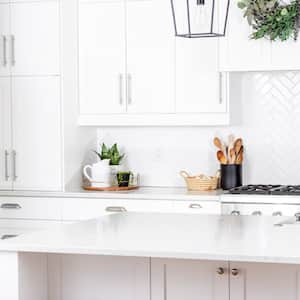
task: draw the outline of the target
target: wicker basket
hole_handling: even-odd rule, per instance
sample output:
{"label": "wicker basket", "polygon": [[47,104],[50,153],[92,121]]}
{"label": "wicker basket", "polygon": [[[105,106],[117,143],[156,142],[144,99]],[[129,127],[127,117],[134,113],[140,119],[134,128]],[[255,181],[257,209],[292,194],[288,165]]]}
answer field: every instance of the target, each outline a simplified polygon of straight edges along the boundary
{"label": "wicker basket", "polygon": [[195,176],[191,176],[185,171],[181,171],[180,174],[185,180],[187,187],[188,190],[193,191],[208,191],[215,190],[218,188],[219,182],[219,177],[220,179],[219,172],[218,172],[216,176],[212,177],[212,176],[199,175]]}

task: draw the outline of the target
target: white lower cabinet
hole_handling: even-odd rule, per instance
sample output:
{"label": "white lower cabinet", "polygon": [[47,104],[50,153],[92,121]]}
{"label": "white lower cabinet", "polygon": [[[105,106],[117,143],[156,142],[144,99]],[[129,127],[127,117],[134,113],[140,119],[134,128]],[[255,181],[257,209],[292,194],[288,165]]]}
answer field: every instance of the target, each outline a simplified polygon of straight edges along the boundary
{"label": "white lower cabinet", "polygon": [[300,265],[269,264],[249,263],[230,263],[230,300],[296,300],[300,299]]}
{"label": "white lower cabinet", "polygon": [[78,199],[70,198],[65,198],[63,201],[62,213],[62,217],[63,221],[74,221],[85,220],[99,217],[105,215],[113,213],[132,212],[146,212],[169,213],[173,212],[172,201],[156,200],[151,201],[149,200],[137,200],[115,199],[110,199],[76,198]]}
{"label": "white lower cabinet", "polygon": [[201,299],[210,300],[229,300],[228,274],[225,272],[228,268],[228,264],[227,262],[188,260],[160,259],[151,259],[151,288],[152,300],[197,300]]}
{"label": "white lower cabinet", "polygon": [[115,300],[119,299],[126,300],[150,300],[150,266],[148,258],[130,258],[122,257],[100,256],[72,255],[64,255],[62,258],[62,283],[63,283],[61,295],[63,300]]}
{"label": "white lower cabinet", "polygon": [[214,201],[188,201],[184,200],[186,201],[174,201],[173,204],[173,212],[176,213],[200,214],[215,214],[219,215],[221,212],[221,206],[220,202]]}
{"label": "white lower cabinet", "polygon": [[164,300],[168,299],[175,300],[196,300],[200,299],[211,300],[295,300],[300,299],[300,276],[299,278],[300,266],[298,265],[251,263],[230,262],[218,261],[211,261],[164,259],[151,259],[151,286],[152,300]]}

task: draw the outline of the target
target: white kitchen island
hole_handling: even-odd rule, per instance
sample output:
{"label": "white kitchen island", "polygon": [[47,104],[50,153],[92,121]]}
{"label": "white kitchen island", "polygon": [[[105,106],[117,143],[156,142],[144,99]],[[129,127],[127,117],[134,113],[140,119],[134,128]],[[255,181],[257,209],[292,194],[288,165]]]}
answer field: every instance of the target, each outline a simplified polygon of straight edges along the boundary
{"label": "white kitchen island", "polygon": [[300,224],[274,226],[281,222],[285,222],[288,218],[278,217],[186,215],[179,214],[124,213],[105,216],[98,219],[59,227],[48,231],[40,231],[23,235],[0,243],[0,299],[11,300],[189,300],[296,300],[300,298]]}

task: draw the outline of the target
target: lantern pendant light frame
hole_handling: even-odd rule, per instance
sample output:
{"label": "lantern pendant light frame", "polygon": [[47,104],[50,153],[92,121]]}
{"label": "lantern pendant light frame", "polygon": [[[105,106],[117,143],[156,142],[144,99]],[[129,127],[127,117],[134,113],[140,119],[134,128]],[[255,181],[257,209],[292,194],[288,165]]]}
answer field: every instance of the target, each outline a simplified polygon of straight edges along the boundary
{"label": "lantern pendant light frame", "polygon": [[191,0],[191,1],[196,1],[198,6],[199,5],[205,5],[205,1],[212,1],[212,8],[210,20],[210,30],[209,32],[197,33],[192,33],[191,26],[190,9],[190,0],[187,0],[186,1],[187,15],[188,29],[188,33],[184,34],[182,34],[178,33],[176,21],[176,17],[174,4],[174,0],[170,0],[171,2],[172,14],[175,31],[175,36],[177,37],[190,38],[203,38],[220,37],[224,37],[226,34],[228,19],[230,4],[230,0],[216,0],[219,1],[227,1],[225,18],[224,23],[223,31],[218,33],[214,32],[215,4],[215,0]]}

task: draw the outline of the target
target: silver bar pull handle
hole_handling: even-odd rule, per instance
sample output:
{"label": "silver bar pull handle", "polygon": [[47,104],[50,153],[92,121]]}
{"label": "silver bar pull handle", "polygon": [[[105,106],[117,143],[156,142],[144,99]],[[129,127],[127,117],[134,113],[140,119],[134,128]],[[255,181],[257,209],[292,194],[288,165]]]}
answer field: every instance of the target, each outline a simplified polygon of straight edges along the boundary
{"label": "silver bar pull handle", "polygon": [[12,152],[13,158],[13,180],[16,181],[18,177],[17,174],[17,163],[16,161],[17,153],[14,149]]}
{"label": "silver bar pull handle", "polygon": [[15,66],[16,62],[15,57],[15,36],[13,35],[11,35],[11,65],[14,66]]}
{"label": "silver bar pull handle", "polygon": [[1,236],[1,240],[4,240],[16,237],[18,236],[14,234],[6,234]]}
{"label": "silver bar pull handle", "polygon": [[194,209],[202,209],[203,207],[199,204],[190,204],[189,208]]}
{"label": "silver bar pull handle", "polygon": [[5,181],[8,181],[10,176],[9,177],[8,166],[8,161],[9,153],[6,149],[5,152]]}
{"label": "silver bar pull handle", "polygon": [[120,105],[123,105],[123,75],[121,74],[119,74],[119,101]]}
{"label": "silver bar pull handle", "polygon": [[128,99],[128,103],[129,105],[132,104],[132,75],[130,74],[128,74],[127,85],[127,90],[128,96],[127,94]]}
{"label": "silver bar pull handle", "polygon": [[7,38],[4,34],[2,37],[3,45],[3,66],[6,67],[7,65]]}
{"label": "silver bar pull handle", "polygon": [[221,71],[219,74],[219,104],[222,104],[223,102],[223,75]]}
{"label": "silver bar pull handle", "polygon": [[0,207],[2,209],[10,209],[15,210],[23,208],[20,206],[22,205],[20,205],[17,203],[3,203]]}
{"label": "silver bar pull handle", "polygon": [[126,208],[124,207],[114,206],[110,206],[112,207],[106,207],[105,211],[106,210],[108,212],[127,212]]}
{"label": "silver bar pull handle", "polygon": [[167,276],[168,276],[167,271],[167,266],[165,263],[163,266],[163,283],[164,281],[163,288],[163,300],[168,300],[168,291]]}

